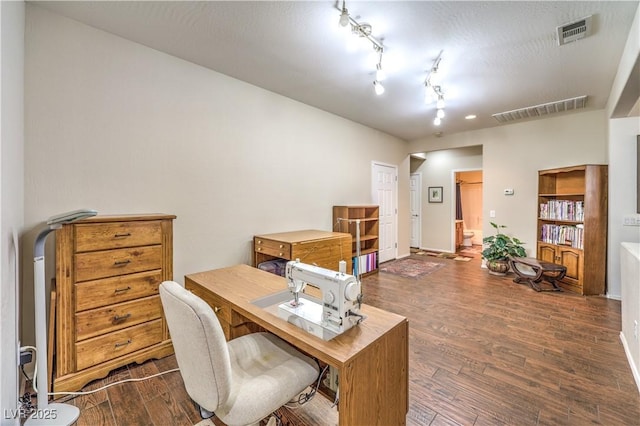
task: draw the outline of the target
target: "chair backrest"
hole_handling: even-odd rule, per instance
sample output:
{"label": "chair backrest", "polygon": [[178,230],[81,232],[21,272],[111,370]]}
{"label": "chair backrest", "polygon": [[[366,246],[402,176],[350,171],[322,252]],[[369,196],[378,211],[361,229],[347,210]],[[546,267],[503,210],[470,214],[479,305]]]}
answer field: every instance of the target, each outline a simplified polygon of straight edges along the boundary
{"label": "chair backrest", "polygon": [[231,367],[228,349],[223,330],[216,316],[211,308],[206,302],[177,283],[172,281],[166,281],[160,284],[160,295],[174,348],[177,361],[188,394],[199,405],[209,411],[213,412],[228,400],[231,384]]}

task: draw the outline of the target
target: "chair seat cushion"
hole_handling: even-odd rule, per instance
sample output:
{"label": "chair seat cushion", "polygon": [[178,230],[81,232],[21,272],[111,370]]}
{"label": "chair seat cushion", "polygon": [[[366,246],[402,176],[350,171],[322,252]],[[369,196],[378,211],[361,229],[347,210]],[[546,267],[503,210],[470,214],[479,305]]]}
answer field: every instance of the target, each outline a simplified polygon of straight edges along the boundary
{"label": "chair seat cushion", "polygon": [[228,342],[232,373],[231,392],[227,402],[215,411],[216,415],[229,426],[251,424],[259,421],[277,408],[283,405],[301,392],[317,378],[319,372],[317,363],[274,335],[267,333],[252,333],[235,339]]}

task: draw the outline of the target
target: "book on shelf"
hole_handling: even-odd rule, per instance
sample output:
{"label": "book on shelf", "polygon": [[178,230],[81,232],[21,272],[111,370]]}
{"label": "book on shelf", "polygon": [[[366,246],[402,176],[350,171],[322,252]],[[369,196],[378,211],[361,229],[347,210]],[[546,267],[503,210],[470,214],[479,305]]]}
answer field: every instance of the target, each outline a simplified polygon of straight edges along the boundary
{"label": "book on shelf", "polygon": [[570,246],[571,248],[583,249],[584,239],[584,227],[581,225],[574,226],[568,225],[563,225],[543,224],[541,230],[541,241],[547,243],[558,245]]}
{"label": "book on shelf", "polygon": [[583,201],[559,200],[549,200],[548,202],[540,204],[540,218],[543,219],[561,220],[574,221],[584,221],[584,206]]}
{"label": "book on shelf", "polygon": [[377,252],[371,252],[373,253],[366,254],[359,256],[354,256],[352,260],[353,266],[353,274],[358,276],[358,273],[363,274],[373,271],[377,269]]}

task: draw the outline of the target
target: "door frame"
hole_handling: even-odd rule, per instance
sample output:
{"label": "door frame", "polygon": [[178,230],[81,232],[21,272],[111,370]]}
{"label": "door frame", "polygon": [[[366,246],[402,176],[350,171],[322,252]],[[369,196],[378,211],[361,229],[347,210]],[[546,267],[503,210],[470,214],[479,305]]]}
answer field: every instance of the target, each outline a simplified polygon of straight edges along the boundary
{"label": "door frame", "polygon": [[[417,249],[421,249],[422,225],[422,196],[421,198],[422,190],[422,172],[414,172],[410,174],[410,180],[413,175],[418,176],[418,183],[419,181],[418,188],[418,213],[419,217],[418,226],[418,235],[417,239],[418,243]],[[410,223],[410,227],[413,225]]]}
{"label": "door frame", "polygon": [[[398,166],[393,164],[381,162],[382,161],[371,160],[371,190],[370,197],[371,201],[375,200],[375,165],[393,168],[395,175],[393,205],[395,219],[394,220],[394,241],[392,241],[394,249],[394,259],[398,259]],[[378,263],[380,261],[379,254],[378,256]]]}
{"label": "door frame", "polygon": [[[459,172],[464,172],[479,171],[483,172],[484,177],[484,172],[482,168],[473,167],[475,168],[469,168],[451,169],[451,200],[452,200],[451,207],[451,251],[455,253],[455,228],[456,206],[455,200],[456,198],[456,174]],[[482,199],[483,207],[484,210],[484,187],[483,190],[483,201]],[[483,264],[484,266],[484,259]],[[484,217],[483,220],[484,223]]]}

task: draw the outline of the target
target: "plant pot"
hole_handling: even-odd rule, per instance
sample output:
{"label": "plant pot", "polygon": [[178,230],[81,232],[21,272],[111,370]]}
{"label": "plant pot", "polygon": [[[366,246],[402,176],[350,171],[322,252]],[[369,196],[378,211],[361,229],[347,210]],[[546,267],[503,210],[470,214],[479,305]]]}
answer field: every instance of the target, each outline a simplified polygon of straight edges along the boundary
{"label": "plant pot", "polygon": [[493,260],[491,261],[487,261],[486,264],[490,274],[501,276],[504,276],[509,270],[509,264],[507,260]]}

